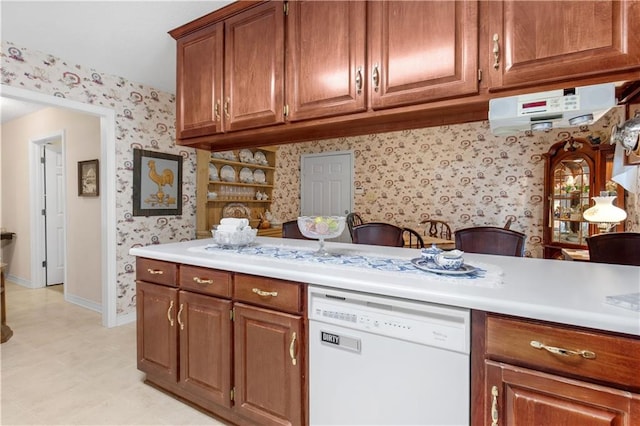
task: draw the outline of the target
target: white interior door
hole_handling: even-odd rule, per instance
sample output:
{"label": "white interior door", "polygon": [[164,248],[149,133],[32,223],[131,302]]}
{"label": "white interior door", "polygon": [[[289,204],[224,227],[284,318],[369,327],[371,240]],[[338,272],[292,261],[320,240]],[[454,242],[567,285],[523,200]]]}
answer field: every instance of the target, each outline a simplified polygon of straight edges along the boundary
{"label": "white interior door", "polygon": [[46,249],[46,285],[56,285],[64,282],[65,259],[64,244],[65,229],[64,224],[64,189],[62,149],[60,141],[48,143],[43,146],[43,150],[45,161],[45,193]]}
{"label": "white interior door", "polygon": [[[336,152],[317,154],[304,154],[301,158],[301,215],[330,215],[345,216],[352,210],[353,200],[353,153],[349,151]],[[334,241],[350,242],[349,231],[345,228],[343,235]]]}

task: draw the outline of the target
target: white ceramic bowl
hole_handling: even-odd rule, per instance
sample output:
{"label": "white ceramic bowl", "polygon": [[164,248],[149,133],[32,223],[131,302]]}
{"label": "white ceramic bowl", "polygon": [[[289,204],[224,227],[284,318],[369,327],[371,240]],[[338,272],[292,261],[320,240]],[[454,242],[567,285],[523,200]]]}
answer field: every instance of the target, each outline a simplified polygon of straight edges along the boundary
{"label": "white ceramic bowl", "polygon": [[457,250],[452,250],[443,252],[437,255],[434,260],[437,265],[444,269],[449,270],[456,270],[461,268],[464,264],[464,260],[462,256],[464,252]]}
{"label": "white ceramic bowl", "polygon": [[245,246],[254,242],[257,235],[257,229],[247,227],[240,231],[231,232],[212,230],[212,235],[215,243],[221,246],[230,247],[238,247]]}
{"label": "white ceramic bowl", "polygon": [[328,239],[335,238],[341,235],[344,229],[346,217],[342,216],[302,216],[298,218],[298,226],[301,232],[305,237],[315,239]]}

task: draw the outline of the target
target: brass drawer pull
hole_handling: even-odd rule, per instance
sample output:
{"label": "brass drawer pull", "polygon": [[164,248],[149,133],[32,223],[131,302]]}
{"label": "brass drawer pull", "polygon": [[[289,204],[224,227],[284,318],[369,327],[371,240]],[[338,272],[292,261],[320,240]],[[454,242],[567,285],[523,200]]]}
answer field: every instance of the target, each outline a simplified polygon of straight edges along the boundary
{"label": "brass drawer pull", "polygon": [[586,350],[572,350],[556,347],[546,345],[538,341],[531,341],[530,344],[533,347],[537,349],[542,349],[546,350],[551,353],[559,355],[566,356],[576,355],[581,356],[586,359],[595,359],[596,355],[594,352]]}
{"label": "brass drawer pull", "polygon": [[212,284],[214,283],[213,279],[204,279],[197,277],[193,277],[193,281],[199,284]]}
{"label": "brass drawer pull", "polygon": [[163,270],[159,270],[148,268],[147,271],[149,274],[154,275],[161,275],[165,272]]}
{"label": "brass drawer pull", "polygon": [[174,325],[174,322],[172,318],[171,317],[171,312],[173,308],[174,304],[174,302],[172,299],[170,302],[170,305],[167,312],[167,317],[169,321],[171,327],[175,326]]}
{"label": "brass drawer pull", "polygon": [[493,48],[494,62],[493,66],[496,71],[499,67],[500,51],[499,42],[498,44],[499,39],[499,35],[497,33],[493,35]]}
{"label": "brass drawer pull", "polygon": [[291,359],[292,361],[292,365],[297,365],[296,353],[295,349],[297,336],[296,332],[293,332],[292,336],[289,350]]}
{"label": "brass drawer pull", "polygon": [[498,403],[497,399],[498,395],[498,390],[497,386],[492,386],[491,393],[492,397],[491,412],[491,426],[498,426],[499,414],[498,407]]}
{"label": "brass drawer pull", "polygon": [[184,330],[184,324],[181,319],[181,316],[184,306],[181,302],[177,317],[178,324],[180,325],[180,330]]}
{"label": "brass drawer pull", "polygon": [[274,291],[268,292],[269,291],[264,291],[257,288],[254,288],[253,287],[252,292],[257,294],[260,296],[265,297],[269,296],[273,297],[277,297],[278,296],[278,292]]}

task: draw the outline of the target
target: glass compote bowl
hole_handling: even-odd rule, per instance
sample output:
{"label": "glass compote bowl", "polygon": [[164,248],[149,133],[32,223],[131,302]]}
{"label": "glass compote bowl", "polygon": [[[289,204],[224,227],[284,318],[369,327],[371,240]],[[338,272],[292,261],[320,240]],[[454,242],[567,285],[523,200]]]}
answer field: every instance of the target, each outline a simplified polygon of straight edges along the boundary
{"label": "glass compote bowl", "polygon": [[345,216],[302,216],[297,219],[298,226],[301,232],[305,237],[319,240],[320,247],[314,254],[317,256],[328,256],[332,255],[324,249],[324,240],[327,239],[335,238],[341,235],[345,226]]}

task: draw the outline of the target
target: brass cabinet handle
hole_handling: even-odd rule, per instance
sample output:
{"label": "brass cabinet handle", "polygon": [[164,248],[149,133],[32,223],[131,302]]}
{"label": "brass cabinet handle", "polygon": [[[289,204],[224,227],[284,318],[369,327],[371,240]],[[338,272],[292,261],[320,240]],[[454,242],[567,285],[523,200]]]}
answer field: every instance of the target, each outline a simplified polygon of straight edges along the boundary
{"label": "brass cabinet handle", "polygon": [[293,332],[292,336],[289,350],[291,359],[292,361],[292,365],[297,365],[297,360],[295,354],[296,353],[295,349],[295,345],[297,337],[297,336],[296,332]]}
{"label": "brass cabinet handle", "polygon": [[226,117],[229,118],[230,116],[229,110],[230,106],[230,99],[228,96],[225,101],[224,108],[224,112]]}
{"label": "brass cabinet handle", "polygon": [[177,317],[178,324],[180,325],[180,329],[183,330],[184,328],[184,324],[181,320],[181,316],[184,306],[181,302]]}
{"label": "brass cabinet handle", "polygon": [[149,268],[146,271],[152,275],[161,275],[165,272],[164,271],[160,270],[157,270]]}
{"label": "brass cabinet handle", "polygon": [[175,326],[174,325],[174,322],[172,318],[171,317],[171,312],[174,306],[174,302],[172,299],[170,302],[170,305],[167,312],[167,317],[171,327]]}
{"label": "brass cabinet handle", "polygon": [[268,292],[269,291],[264,291],[257,288],[253,288],[252,291],[252,292],[258,294],[259,296],[268,297],[266,296],[276,297],[278,296],[278,292],[274,291]]}
{"label": "brass cabinet handle", "polygon": [[498,44],[499,38],[499,36],[496,32],[493,36],[493,48],[494,62],[493,66],[496,71],[499,67],[499,58],[500,54],[499,43]]}
{"label": "brass cabinet handle", "polygon": [[492,397],[491,414],[491,419],[492,421],[491,426],[498,426],[499,413],[498,410],[498,404],[497,400],[498,394],[498,390],[497,386],[492,386],[491,393]]}
{"label": "brass cabinet handle", "polygon": [[380,73],[379,74],[378,64],[376,63],[373,68],[372,76],[372,80],[374,87],[374,91],[377,92],[379,91]]}
{"label": "brass cabinet handle", "polygon": [[193,277],[193,281],[199,284],[212,284],[214,283],[213,279],[204,279],[197,277]]}
{"label": "brass cabinet handle", "polygon": [[530,344],[533,347],[537,349],[542,349],[546,350],[551,353],[564,356],[568,356],[575,355],[580,356],[586,359],[595,359],[596,357],[595,352],[586,350],[572,350],[556,347],[546,345],[538,341],[531,341]]}
{"label": "brass cabinet handle", "polygon": [[363,83],[362,74],[362,67],[358,67],[356,73],[355,81],[356,85],[357,93],[359,96],[362,92]]}
{"label": "brass cabinet handle", "polygon": [[214,108],[214,113],[215,119],[216,121],[220,121],[220,99],[217,99]]}

